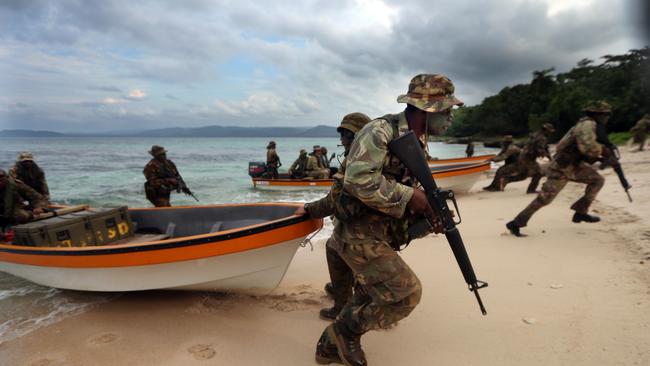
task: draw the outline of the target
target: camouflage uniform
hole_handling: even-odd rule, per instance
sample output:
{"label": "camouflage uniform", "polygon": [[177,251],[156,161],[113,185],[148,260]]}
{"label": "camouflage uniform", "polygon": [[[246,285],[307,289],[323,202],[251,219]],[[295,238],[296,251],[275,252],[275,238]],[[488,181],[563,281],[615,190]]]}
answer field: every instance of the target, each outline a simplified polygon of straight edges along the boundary
{"label": "camouflage uniform", "polygon": [[546,157],[551,158],[548,149],[548,136],[555,131],[553,126],[549,123],[545,123],[540,131],[531,134],[526,144],[522,150],[518,160],[512,167],[513,172],[503,177],[503,189],[509,183],[524,180],[530,176],[532,179],[527,189],[527,193],[535,193],[539,183],[543,175],[541,167],[537,162],[537,157]]}
{"label": "camouflage uniform", "polygon": [[320,150],[320,146],[314,146],[314,151],[309,155],[309,159],[307,164],[306,173],[307,176],[317,179],[327,179],[329,176],[329,169],[324,167],[323,162],[322,155],[316,154],[316,151]]}
{"label": "camouflage uniform", "polygon": [[519,158],[521,150],[518,146],[513,143],[512,136],[508,135],[504,137],[503,147],[499,154],[492,159],[493,162],[505,161],[504,165],[497,169],[495,176],[490,184],[482,189],[484,190],[491,191],[502,191],[504,183],[506,177],[513,175],[516,171],[516,167],[515,164]]}
{"label": "camouflage uniform", "polygon": [[306,172],[307,166],[309,159],[306,150],[302,149],[299,156],[293,163],[289,168],[288,173],[291,179],[302,179],[306,176]]}
{"label": "camouflage uniform", "polygon": [[277,179],[279,176],[278,169],[281,165],[280,159],[275,149],[276,145],[275,141],[270,141],[267,147],[267,153],[266,162],[267,170],[265,176],[272,179]]}
{"label": "camouflage uniform", "polygon": [[[30,187],[19,180],[15,180],[7,176],[4,188],[0,189],[0,226],[8,224],[20,224],[28,222],[32,220],[34,216],[31,210],[38,208],[46,208],[48,203],[44,196],[40,194]],[[23,205],[25,201],[29,202],[28,206]]]}
{"label": "camouflage uniform", "polygon": [[[20,154],[14,166],[10,169],[9,174],[14,180],[19,180],[33,189],[43,196],[47,200],[49,200],[49,188],[43,170],[34,162],[32,154],[27,152],[24,152]],[[31,162],[31,166],[27,163],[27,162]]]}
{"label": "camouflage uniform", "polygon": [[647,135],[650,131],[650,114],[645,114],[635,125],[631,130],[633,137],[633,142],[639,145],[638,151],[643,151],[644,146]]}
{"label": "camouflage uniform", "polygon": [[[589,207],[604,184],[604,178],[590,165],[600,159],[603,151],[603,145],[597,141],[597,122],[589,117],[582,117],[577,124],[567,132],[557,145],[556,152],[550,165],[547,179],[537,197],[522,211],[518,214],[512,222],[517,227],[525,227],[532,216],[536,211],[552,202],[569,181],[587,184],[584,195],[570,207],[578,214],[587,215]],[[606,103],[601,105],[601,110],[608,111],[610,107]],[[585,111],[589,112],[592,107],[587,106]]]}
{"label": "camouflage uniform", "polygon": [[[342,308],[352,296],[352,290],[354,282],[354,278],[352,270],[334,248],[339,248],[345,246],[345,243],[341,242],[341,235],[334,234],[326,241],[326,254],[334,301],[334,308],[325,310],[328,316],[339,313]],[[332,176],[333,182],[332,187],[326,196],[319,200],[305,204],[305,209],[311,218],[322,218],[334,214],[337,201],[340,197],[343,187],[343,181],[345,174],[347,159],[344,159],[337,173]],[[337,129],[338,132],[342,132],[343,128],[355,134],[371,120],[364,114],[356,112],[348,114],[342,119],[341,124]],[[340,220],[334,218],[335,233],[340,233],[342,229]]]}
{"label": "camouflage uniform", "polygon": [[471,157],[474,155],[475,147],[473,142],[469,142],[466,147],[466,148],[465,152],[467,157]]}
{"label": "camouflage uniform", "polygon": [[143,173],[146,179],[145,186],[145,191],[147,199],[156,207],[167,207],[171,206],[170,201],[170,197],[171,191],[178,188],[178,182],[175,184],[170,183],[169,179],[178,179],[179,174],[175,164],[166,158],[162,161],[156,158],[160,154],[167,153],[161,146],[154,145],[149,153],[155,157],[150,160],[144,168]]}

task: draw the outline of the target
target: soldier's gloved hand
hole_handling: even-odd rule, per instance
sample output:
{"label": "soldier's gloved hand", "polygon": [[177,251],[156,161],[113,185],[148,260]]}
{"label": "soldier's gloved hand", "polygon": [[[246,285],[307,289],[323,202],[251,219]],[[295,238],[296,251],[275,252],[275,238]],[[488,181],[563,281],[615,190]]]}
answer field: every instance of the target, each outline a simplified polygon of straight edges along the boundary
{"label": "soldier's gloved hand", "polygon": [[173,178],[168,178],[167,177],[166,182],[175,187],[176,185],[177,187],[178,183],[177,179]]}
{"label": "soldier's gloved hand", "polygon": [[294,215],[301,216],[308,214],[306,210],[304,205],[298,207],[294,213]]}
{"label": "soldier's gloved hand", "polygon": [[431,221],[433,227],[432,229],[433,233],[437,234],[444,233],[444,227],[442,221],[436,216],[432,216],[434,217],[430,217],[430,223]]}
{"label": "soldier's gloved hand", "polygon": [[407,205],[410,210],[415,214],[423,214],[429,217],[433,217],[434,215],[433,211],[431,207],[428,202],[426,195],[421,189],[414,188],[414,193]]}

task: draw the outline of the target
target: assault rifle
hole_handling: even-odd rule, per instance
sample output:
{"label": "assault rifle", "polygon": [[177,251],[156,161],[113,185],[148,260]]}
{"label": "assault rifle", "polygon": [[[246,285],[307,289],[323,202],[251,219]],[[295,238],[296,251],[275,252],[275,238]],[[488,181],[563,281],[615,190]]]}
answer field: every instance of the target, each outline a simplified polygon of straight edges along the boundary
{"label": "assault rifle", "polygon": [[[460,215],[454,194],[451,190],[442,190],[436,185],[418,140],[413,132],[409,132],[395,139],[389,143],[389,150],[400,160],[423,187],[428,200],[429,204],[442,223],[446,237],[470,291],[474,292],[483,316],[487,314],[479,294],[478,290],[489,285],[477,279],[459,231],[456,226],[460,223]],[[433,227],[433,218],[425,217],[409,227],[409,236],[413,238],[422,236],[430,233]],[[447,200],[451,200],[459,217],[459,221],[455,222],[452,213],[447,204]]]}
{"label": "assault rifle", "polygon": [[598,123],[597,128],[597,141],[604,145],[608,149],[611,151],[611,155],[605,160],[600,164],[600,169],[603,169],[610,165],[614,170],[618,177],[620,182],[626,193],[630,203],[632,200],[629,190],[632,186],[628,182],[624,174],[622,167],[620,163],[620,153],[617,147],[610,141],[606,132],[604,124]]}
{"label": "assault rifle", "polygon": [[200,201],[198,199],[189,188],[185,182],[180,174],[177,174],[175,178],[177,180],[178,184],[177,188],[176,189],[177,193],[179,193],[183,192],[183,193],[192,197],[198,202]]}

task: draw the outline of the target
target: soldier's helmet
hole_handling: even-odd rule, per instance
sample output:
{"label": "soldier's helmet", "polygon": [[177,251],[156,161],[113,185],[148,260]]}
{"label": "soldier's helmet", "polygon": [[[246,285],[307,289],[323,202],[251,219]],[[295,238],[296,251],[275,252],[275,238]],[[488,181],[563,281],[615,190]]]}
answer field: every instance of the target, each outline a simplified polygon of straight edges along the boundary
{"label": "soldier's helmet", "polygon": [[32,153],[28,152],[21,152],[18,157],[18,162],[33,161],[34,161],[34,159]]}
{"label": "soldier's helmet", "polygon": [[556,132],[554,126],[550,123],[543,123],[541,128],[546,131],[550,133]]}
{"label": "soldier's helmet", "polygon": [[276,145],[275,141],[270,141],[267,146],[267,149],[276,147]]}
{"label": "soldier's helmet", "polygon": [[356,134],[364,126],[369,122],[370,122],[370,118],[366,115],[358,112],[354,112],[344,116],[337,130],[340,133],[344,129],[348,130]]}
{"label": "soldier's helmet", "polygon": [[590,101],[586,103],[582,110],[583,112],[602,113],[611,113],[612,109],[611,105],[605,101],[601,100],[596,100],[598,101]]}
{"label": "soldier's helmet", "polygon": [[507,135],[503,136],[503,142],[513,142],[513,136],[511,135]]}
{"label": "soldier's helmet", "polygon": [[407,94],[401,95],[397,98],[397,103],[407,103],[412,105],[421,110],[428,112],[440,112],[451,108],[456,105],[460,106],[465,104],[454,96],[454,86],[450,79],[441,74],[420,74],[412,78],[409,85]]}
{"label": "soldier's helmet", "polygon": [[165,153],[167,153],[167,149],[166,151],[162,146],[157,145],[153,145],[150,151],[149,152],[151,155],[155,157],[156,156]]}

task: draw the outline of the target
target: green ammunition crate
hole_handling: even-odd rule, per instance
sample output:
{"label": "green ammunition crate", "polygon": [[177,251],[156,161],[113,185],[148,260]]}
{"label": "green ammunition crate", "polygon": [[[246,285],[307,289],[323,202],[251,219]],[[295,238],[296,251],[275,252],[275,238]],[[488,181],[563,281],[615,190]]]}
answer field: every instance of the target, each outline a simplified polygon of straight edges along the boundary
{"label": "green ammunition crate", "polygon": [[23,245],[43,247],[70,247],[75,246],[80,247],[85,246],[96,245],[92,230],[88,221],[82,218],[72,216],[69,214],[33,222],[20,225],[14,227],[15,236],[13,242],[19,245]]}
{"label": "green ammunition crate", "polygon": [[88,221],[94,238],[95,245],[105,245],[123,239],[127,238],[133,235],[133,225],[126,205],[121,207],[92,209],[88,211],[83,211],[69,214],[83,218]]}

